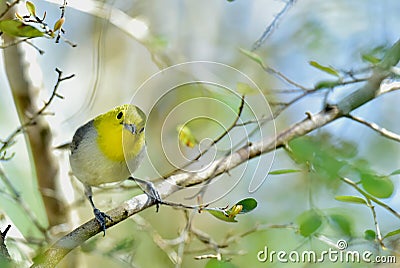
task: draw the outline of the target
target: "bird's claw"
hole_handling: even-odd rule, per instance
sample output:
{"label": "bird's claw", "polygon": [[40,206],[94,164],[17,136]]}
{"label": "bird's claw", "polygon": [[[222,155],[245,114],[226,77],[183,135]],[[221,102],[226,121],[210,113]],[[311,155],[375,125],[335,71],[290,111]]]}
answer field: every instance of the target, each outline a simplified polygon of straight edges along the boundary
{"label": "bird's claw", "polygon": [[145,192],[154,202],[156,206],[156,213],[157,211],[158,213],[160,204],[162,204],[162,200],[160,195],[159,193],[151,182],[149,182],[150,186],[148,187],[148,191],[150,192]]}
{"label": "bird's claw", "polygon": [[106,219],[110,219],[108,220],[113,221],[111,217],[105,213],[96,208],[93,211],[96,219],[98,223],[99,223],[101,227],[103,232],[103,236],[105,236],[106,226]]}
{"label": "bird's claw", "polygon": [[130,177],[129,179],[134,181],[139,184],[143,185],[144,187],[142,188],[145,194],[155,203],[156,207],[156,212],[160,211],[159,210],[160,204],[163,204],[163,202],[159,193],[156,189],[153,183],[149,181],[144,180],[137,178]]}

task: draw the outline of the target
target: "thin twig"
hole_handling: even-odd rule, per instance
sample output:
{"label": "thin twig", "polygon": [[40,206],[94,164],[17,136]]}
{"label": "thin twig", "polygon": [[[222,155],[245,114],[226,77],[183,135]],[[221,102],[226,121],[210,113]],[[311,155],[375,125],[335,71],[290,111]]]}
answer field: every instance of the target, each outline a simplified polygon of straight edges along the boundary
{"label": "thin twig", "polygon": [[286,4],[284,6],[280,12],[275,16],[273,20],[267,27],[259,39],[254,43],[252,47],[252,51],[254,51],[260,47],[267,39],[272,33],[273,31],[276,27],[281,17],[288,11],[290,7],[294,4],[295,0],[287,0]]}
{"label": "thin twig", "polygon": [[216,259],[220,261],[221,259],[221,254],[219,253],[215,254],[206,254],[198,256],[196,256],[193,258],[197,260],[212,259]]}
{"label": "thin twig", "polygon": [[227,135],[233,128],[237,126],[237,123],[243,111],[245,102],[245,97],[244,95],[241,97],[241,101],[239,106],[238,111],[234,120],[230,126],[218,137],[212,141],[210,145],[209,145],[204,149],[195,157],[185,164],[177,169],[174,170],[167,175],[165,176],[167,177],[174,173],[175,173],[179,170],[181,170],[189,166],[202,157],[210,149]]}
{"label": "thin twig", "polygon": [[267,66],[263,64],[262,66],[264,70],[265,71],[281,79],[291,85],[295,86],[295,87],[300,89],[304,92],[311,90],[303,86],[292,80],[282,73],[269,66]]}
{"label": "thin twig", "polygon": [[[228,252],[223,250],[230,246],[234,243],[238,243],[241,239],[247,236],[257,232],[264,231],[272,229],[291,229],[297,232],[298,227],[291,224],[271,224],[261,225],[257,224],[248,230],[241,233],[229,236],[219,243],[213,239],[210,235],[198,229],[194,228],[191,229],[191,233],[193,233],[199,241],[201,241],[206,247],[202,249],[187,251],[184,253],[197,253],[204,252],[210,249],[210,248],[215,251],[215,254],[208,254],[197,256],[196,255],[195,259],[200,259],[209,258],[222,257],[222,255],[239,255],[243,252]],[[203,257],[207,255],[209,257]]]}
{"label": "thin twig", "polygon": [[68,76],[63,77],[62,75],[62,71],[56,68],[56,71],[58,75],[57,81],[54,87],[51,95],[47,101],[45,101],[41,109],[40,109],[24,123],[10,134],[4,141],[1,141],[2,145],[0,148],[0,154],[5,157],[0,158],[0,160],[4,160],[6,156],[5,155],[5,150],[7,149],[14,144],[14,140],[16,136],[24,132],[26,128],[35,125],[37,118],[44,115],[48,115],[46,112],[46,110],[52,102],[53,101],[55,97],[62,98],[64,98],[62,96],[58,94],[57,90],[59,87],[60,83],[64,81],[72,78],[76,75],[73,74]]}
{"label": "thin twig", "polygon": [[19,205],[26,215],[40,232],[46,237],[47,237],[47,233],[46,235],[47,230],[39,221],[37,217],[34,214],[32,210],[29,206],[22,198],[20,194],[13,185],[6,175],[1,167],[0,168],[0,177],[3,182],[7,187],[12,194],[9,196]]}
{"label": "thin twig", "polygon": [[142,217],[138,215],[134,215],[136,216],[131,218],[137,225],[152,237],[154,243],[163,251],[164,251],[169,258],[173,263],[177,263],[178,258],[177,254],[166,240],[162,238],[160,234],[153,228],[149,222],[148,222]]}
{"label": "thin twig", "polygon": [[39,54],[43,55],[46,52],[35,45],[31,42],[29,41],[34,38],[32,37],[28,37],[26,38],[20,39],[16,39],[12,42],[6,44],[0,45],[0,49],[6,49],[6,48],[14,46],[24,42],[25,43],[31,46],[39,52]]}
{"label": "thin twig", "polygon": [[395,141],[400,142],[400,135],[397,134],[386,129],[382,127],[381,127],[375,123],[366,121],[366,120],[360,117],[355,116],[350,114],[346,115],[346,117],[350,119],[360,123],[370,128],[378,133],[383,136],[387,138]]}
{"label": "thin twig", "polygon": [[374,197],[369,194],[360,188],[356,183],[349,179],[348,178],[340,177],[341,180],[355,189],[365,197],[367,205],[370,209],[373,217],[377,240],[382,248],[384,249],[386,248],[383,242],[383,240],[378,221],[374,205],[371,203],[373,202],[387,210],[397,217],[400,218],[400,214],[392,208]]}
{"label": "thin twig", "polygon": [[[308,96],[312,94],[318,93],[322,93],[325,89],[310,88],[310,89],[303,87],[299,89],[301,89],[302,93],[291,100],[291,101],[283,103],[279,103],[278,107],[274,112],[272,116],[266,116],[261,118],[257,120],[249,120],[239,124],[236,125],[238,126],[242,126],[250,124],[261,123],[261,125],[265,123],[263,122],[268,122],[275,119],[284,111],[289,107],[295,103]],[[364,82],[368,80],[368,78],[358,78],[356,79],[343,81],[337,84],[336,87],[338,87],[352,84]],[[294,90],[283,90],[282,94],[283,93],[295,93],[296,89],[292,89]],[[287,82],[291,84],[295,83],[296,84],[295,82],[285,77]],[[275,92],[276,95],[280,92]],[[297,93],[299,93],[299,90],[297,90]]]}
{"label": "thin twig", "polygon": [[376,231],[376,237],[378,241],[382,248],[386,248],[382,240],[382,236],[379,225],[377,218],[377,217],[374,205],[371,202],[371,200],[367,198],[366,200],[367,204],[367,205],[370,209],[373,217],[375,229]]}
{"label": "thin twig", "polygon": [[189,234],[190,234],[193,227],[192,224],[194,216],[195,211],[192,211],[189,215],[189,212],[185,211],[184,210],[185,215],[186,223],[185,227],[181,232],[179,236],[181,243],[178,244],[177,257],[177,262],[175,266],[175,268],[181,268],[186,245],[188,242],[189,238]]}
{"label": "thin twig", "polygon": [[[63,4],[60,8],[61,12],[59,21],[65,17],[65,10],[67,5],[67,1],[65,0],[64,0]],[[61,37],[61,33],[64,33],[64,29],[62,28],[60,28],[57,33],[57,36],[55,42],[58,43],[59,43],[59,41]],[[52,30],[51,33],[53,33]]]}
{"label": "thin twig", "polygon": [[0,45],[0,48],[3,49],[13,46],[18,45],[20,43],[25,42],[33,38],[31,37],[26,37],[28,38],[18,39],[13,41],[13,42],[6,44],[4,44]]}
{"label": "thin twig", "polygon": [[[232,129],[239,126],[237,123],[239,120],[244,108],[245,100],[245,95],[242,95],[240,105],[238,109],[238,112],[235,119],[231,125],[217,138],[213,140],[214,141],[196,157],[189,162],[180,169],[182,169],[193,163],[193,162],[197,160],[204,154],[214,145],[221,141],[225,136],[229,134]],[[185,199],[191,199],[195,197],[195,196],[199,196],[202,198],[206,192],[208,186],[211,182],[213,180],[208,180],[201,188],[200,190],[191,196],[190,196]],[[214,169],[217,170],[219,166],[217,164]],[[226,155],[229,155],[230,151],[227,152]]]}
{"label": "thin twig", "polygon": [[395,210],[391,207],[381,201],[373,196],[369,194],[359,187],[356,183],[349,179],[348,178],[340,177],[341,180],[347,184],[351,186],[364,196],[366,198],[374,202],[375,203],[388,211],[398,218],[400,219],[400,213]]}
{"label": "thin twig", "polygon": [[5,244],[5,240],[7,233],[11,227],[9,224],[3,232],[0,229],[0,260],[4,260],[11,261],[11,257]]}
{"label": "thin twig", "polygon": [[45,51],[41,49],[37,46],[31,42],[30,43],[29,39],[25,39],[24,42],[32,47],[38,51],[40,55],[42,55],[46,52]]}
{"label": "thin twig", "polygon": [[16,0],[11,3],[6,2],[7,6],[5,10],[0,14],[0,19],[4,16],[5,16],[8,11],[14,6],[19,3],[20,0]]}

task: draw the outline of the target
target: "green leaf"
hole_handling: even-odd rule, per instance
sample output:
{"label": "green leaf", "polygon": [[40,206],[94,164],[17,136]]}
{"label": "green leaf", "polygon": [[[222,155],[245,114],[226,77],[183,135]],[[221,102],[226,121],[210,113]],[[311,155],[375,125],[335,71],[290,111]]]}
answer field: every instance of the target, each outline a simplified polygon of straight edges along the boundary
{"label": "green leaf", "polygon": [[205,267],[206,268],[236,268],[237,266],[233,264],[232,263],[227,261],[214,259],[210,259],[207,263]]}
{"label": "green leaf", "polygon": [[342,234],[347,236],[351,236],[352,234],[352,223],[348,216],[347,216],[343,214],[335,213],[336,214],[332,214],[328,215],[328,217],[330,224],[333,228],[337,230]]}
{"label": "green leaf", "polygon": [[313,209],[306,211],[299,215],[296,220],[299,226],[299,231],[302,236],[307,237],[308,237],[314,233],[321,227],[322,223],[322,217],[318,212]]}
{"label": "green leaf", "polygon": [[241,94],[242,95],[254,95],[259,93],[259,91],[253,87],[245,83],[239,82],[237,84],[237,92]]}
{"label": "green leaf", "polygon": [[215,217],[223,221],[230,222],[236,222],[238,221],[234,218],[236,217],[229,217],[225,211],[221,210],[205,210]]}
{"label": "green leaf", "polygon": [[257,207],[257,202],[255,199],[251,198],[247,198],[242,200],[241,200],[234,205],[228,209],[204,209],[208,212],[215,217],[221,220],[228,222],[238,222],[235,218],[237,214],[244,214],[249,212],[253,210]]}
{"label": "green leaf", "polygon": [[280,170],[275,170],[268,173],[270,175],[278,175],[292,173],[300,172],[303,170],[289,169],[282,169]]}
{"label": "green leaf", "polygon": [[26,7],[31,16],[35,17],[36,15],[35,5],[32,2],[28,1],[26,3]]}
{"label": "green leaf", "polygon": [[251,198],[246,198],[236,203],[236,206],[240,205],[243,206],[242,210],[238,213],[240,214],[244,214],[249,212],[253,210],[257,207],[257,201],[255,199]]}
{"label": "green leaf", "polygon": [[310,61],[309,64],[314,67],[324,72],[334,76],[338,77],[340,76],[338,72],[333,67],[329,66],[324,66],[315,61]]}
{"label": "green leaf", "polygon": [[392,231],[388,233],[383,237],[384,239],[388,237],[394,236],[398,234],[400,234],[400,229],[399,229]]}
{"label": "green leaf", "polygon": [[319,82],[315,85],[315,89],[317,90],[320,89],[329,88],[333,88],[339,85],[340,85],[341,81],[337,80],[324,80]]}
{"label": "green leaf", "polygon": [[296,162],[304,163],[313,167],[313,171],[315,171],[318,176],[323,179],[327,179],[331,182],[335,181],[335,183],[340,170],[344,167],[347,166],[346,161],[341,160],[342,156],[342,152],[337,150],[330,141],[325,139],[319,140],[315,137],[302,137],[293,140],[289,142],[289,146],[291,150],[290,156],[295,159]]}
{"label": "green leaf", "polygon": [[387,52],[388,51],[388,47],[385,45],[379,45],[361,54],[362,60],[363,60],[372,64],[372,65],[376,65],[380,63],[382,59]]}
{"label": "green leaf", "polygon": [[240,47],[240,52],[248,57],[259,64],[264,68],[265,68],[265,65],[263,61],[259,55],[255,53],[245,49],[241,48]]}
{"label": "green leaf", "polygon": [[381,198],[386,198],[390,197],[393,193],[394,189],[394,185],[392,181],[387,177],[377,176],[373,174],[364,173],[366,174],[361,174],[361,182],[363,187],[367,192],[376,197]]}
{"label": "green leaf", "polygon": [[355,196],[335,196],[335,200],[343,202],[353,203],[362,204],[367,204],[365,200],[362,198]]}
{"label": "green leaf", "polygon": [[399,175],[400,173],[400,169],[398,169],[394,171],[388,176]]}
{"label": "green leaf", "polygon": [[378,64],[378,63],[382,60],[378,58],[373,55],[369,54],[362,54],[362,59],[367,62],[372,63],[374,65]]}
{"label": "green leaf", "polygon": [[44,35],[44,33],[32,26],[23,23],[23,22],[16,20],[2,20],[4,21],[0,21],[0,31],[1,31],[11,36],[24,37],[32,37],[30,38],[36,37],[40,37]]}
{"label": "green leaf", "polygon": [[365,231],[364,234],[364,239],[368,240],[369,241],[374,241],[376,237],[376,235],[375,231],[369,229]]}

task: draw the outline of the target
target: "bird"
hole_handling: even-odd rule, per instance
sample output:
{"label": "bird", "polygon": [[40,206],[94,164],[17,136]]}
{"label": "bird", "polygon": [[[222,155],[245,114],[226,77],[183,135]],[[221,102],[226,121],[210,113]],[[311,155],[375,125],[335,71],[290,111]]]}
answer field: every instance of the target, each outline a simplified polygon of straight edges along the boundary
{"label": "bird", "polygon": [[151,198],[156,199],[157,210],[161,198],[151,182],[132,177],[131,175],[139,166],[142,161],[145,150],[145,136],[146,114],[138,107],[131,104],[125,104],[116,107],[105,113],[101,114],[78,128],[73,136],[70,146],[70,150],[69,159],[73,175],[83,184],[85,194],[91,204],[95,218],[102,228],[103,236],[105,235],[106,225],[107,219],[112,221],[111,217],[97,208],[94,203],[93,196],[92,187],[96,187],[106,183],[118,182],[130,179],[147,186],[145,193]]}

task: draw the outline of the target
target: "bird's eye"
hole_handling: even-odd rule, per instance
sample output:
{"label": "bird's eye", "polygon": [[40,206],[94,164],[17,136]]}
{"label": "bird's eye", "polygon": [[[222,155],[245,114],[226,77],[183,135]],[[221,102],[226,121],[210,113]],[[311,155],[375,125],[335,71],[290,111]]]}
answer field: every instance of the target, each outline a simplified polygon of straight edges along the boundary
{"label": "bird's eye", "polygon": [[123,112],[122,111],[118,113],[116,118],[119,119],[121,119],[123,115]]}

